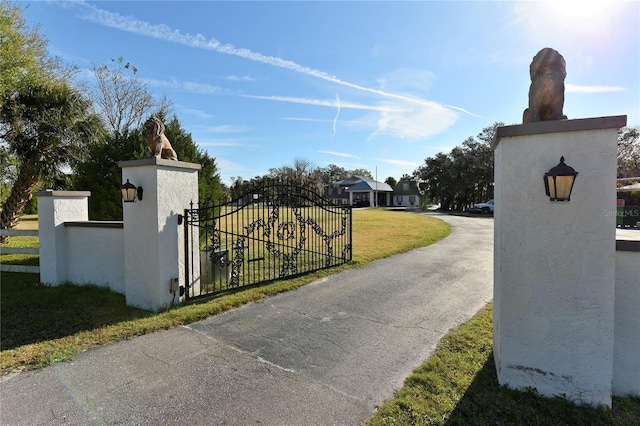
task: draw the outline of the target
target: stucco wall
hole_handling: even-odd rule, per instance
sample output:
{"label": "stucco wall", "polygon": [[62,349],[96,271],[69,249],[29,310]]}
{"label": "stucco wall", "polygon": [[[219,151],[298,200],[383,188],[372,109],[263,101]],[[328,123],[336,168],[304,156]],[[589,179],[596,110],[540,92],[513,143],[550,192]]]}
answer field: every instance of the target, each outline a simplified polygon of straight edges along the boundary
{"label": "stucco wall", "polygon": [[[191,201],[197,205],[198,201],[198,172],[200,165],[189,163],[151,158],[143,160],[121,162],[123,183],[128,179],[134,185],[144,187],[143,200],[123,204],[123,215],[125,230],[124,240],[126,297],[127,304],[145,309],[159,310],[182,300],[177,293],[170,293],[170,281],[175,278],[179,280],[180,285],[184,285],[184,239],[182,227],[178,226],[178,215],[182,214]],[[194,241],[196,249],[198,241]]]}
{"label": "stucco wall", "polygon": [[[622,126],[622,119],[596,119],[533,123],[505,128],[495,144],[495,180],[494,323],[494,352],[499,382],[516,389],[535,388],[543,395],[563,394],[572,401],[593,405],[611,405],[611,388],[613,369],[615,250],[615,216],[605,214],[605,210],[615,205],[616,153],[617,129]],[[569,203],[554,203],[544,194],[543,174],[558,164],[561,156],[579,172]]]}
{"label": "stucco wall", "polygon": [[[180,286],[185,286],[185,242],[183,229],[178,223],[179,217],[191,203],[198,204],[198,171],[202,167],[198,164],[152,158],[141,160],[121,162],[123,182],[127,179],[133,184],[143,188],[143,197],[134,203],[123,203],[123,223],[88,221],[88,191],[42,191],[38,193],[41,281],[53,284],[68,282],[109,286],[112,290],[125,294],[127,304],[149,310],[160,310],[183,299],[178,292],[171,292],[171,279],[177,279]],[[189,285],[198,286],[200,281],[199,270],[192,272],[193,281]],[[191,243],[191,250],[198,254],[200,240],[196,237]]]}
{"label": "stucco wall", "polygon": [[[616,269],[615,316],[613,387],[613,395],[640,397],[640,251],[624,251],[618,250],[615,257]],[[640,246],[640,242],[636,242],[636,246]]]}
{"label": "stucco wall", "polygon": [[68,261],[67,257],[65,221],[88,221],[88,198],[91,192],[85,191],[60,191],[46,190],[37,192],[38,202],[38,213],[40,278],[41,282],[58,285],[68,281],[66,274]]}
{"label": "stucco wall", "polygon": [[101,223],[97,222],[78,222],[72,223],[66,222],[65,226],[66,230],[67,270],[66,276],[68,281],[79,284],[92,284],[109,287],[112,291],[125,294],[124,266],[124,244],[122,223],[108,222]]}

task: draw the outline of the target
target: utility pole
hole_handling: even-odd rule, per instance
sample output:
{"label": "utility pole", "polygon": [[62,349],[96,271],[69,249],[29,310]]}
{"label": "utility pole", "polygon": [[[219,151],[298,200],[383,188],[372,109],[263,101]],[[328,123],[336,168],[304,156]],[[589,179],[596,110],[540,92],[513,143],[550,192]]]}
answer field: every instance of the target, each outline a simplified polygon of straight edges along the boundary
{"label": "utility pole", "polygon": [[376,165],[375,183],[375,192],[374,190],[375,196],[374,205],[377,209],[378,205],[378,195],[377,188],[378,178],[377,167]]}

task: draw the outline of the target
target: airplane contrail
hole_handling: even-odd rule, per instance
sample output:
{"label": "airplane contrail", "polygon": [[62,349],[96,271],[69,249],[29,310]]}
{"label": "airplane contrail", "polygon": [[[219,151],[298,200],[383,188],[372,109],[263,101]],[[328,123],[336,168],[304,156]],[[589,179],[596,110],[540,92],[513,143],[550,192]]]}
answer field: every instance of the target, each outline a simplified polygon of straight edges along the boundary
{"label": "airplane contrail", "polygon": [[336,93],[336,98],[337,112],[333,122],[333,137],[335,137],[336,132],[336,128],[337,120],[339,116],[341,107],[340,103],[340,99],[339,94]]}
{"label": "airplane contrail", "polygon": [[441,104],[416,97],[393,93],[367,87],[346,81],[322,71],[301,65],[295,62],[272,56],[268,56],[245,48],[238,48],[230,44],[223,44],[214,38],[207,39],[201,34],[193,35],[175,30],[164,24],[153,24],[131,17],[108,11],[82,1],[71,3],[83,7],[87,12],[82,18],[95,23],[120,30],[139,34],[158,39],[235,56],[281,68],[287,69],[347,87],[389,98],[401,100],[407,102],[444,110],[451,108],[473,116],[475,115],[462,108]]}

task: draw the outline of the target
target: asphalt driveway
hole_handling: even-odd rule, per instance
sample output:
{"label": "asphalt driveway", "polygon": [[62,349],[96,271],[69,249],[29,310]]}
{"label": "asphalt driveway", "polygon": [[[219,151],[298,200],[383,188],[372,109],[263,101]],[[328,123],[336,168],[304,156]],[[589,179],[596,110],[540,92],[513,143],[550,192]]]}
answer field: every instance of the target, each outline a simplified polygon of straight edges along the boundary
{"label": "asphalt driveway", "polygon": [[493,219],[440,216],[452,225],[451,236],[433,245],[341,273],[291,292],[279,295],[194,324],[144,336],[87,352],[76,357],[73,362],[56,364],[41,371],[22,373],[0,379],[0,425],[104,424],[279,425],[359,425],[371,417],[376,406],[393,395],[413,369],[429,357],[444,334],[472,316],[492,298],[493,276]]}

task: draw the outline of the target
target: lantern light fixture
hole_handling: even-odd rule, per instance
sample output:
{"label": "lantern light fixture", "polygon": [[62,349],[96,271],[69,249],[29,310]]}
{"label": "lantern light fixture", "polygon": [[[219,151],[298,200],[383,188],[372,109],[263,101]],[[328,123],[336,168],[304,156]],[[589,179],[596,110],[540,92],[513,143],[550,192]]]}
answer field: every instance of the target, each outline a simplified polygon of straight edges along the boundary
{"label": "lantern light fixture", "polygon": [[558,165],[554,167],[544,174],[544,181],[546,194],[550,199],[552,201],[569,202],[575,179],[578,174],[573,168],[564,163],[564,156],[562,156]]}
{"label": "lantern light fixture", "polygon": [[122,198],[124,202],[135,202],[135,199],[142,200],[143,196],[143,187],[137,187],[129,182],[129,179],[127,179],[126,183],[121,186]]}

